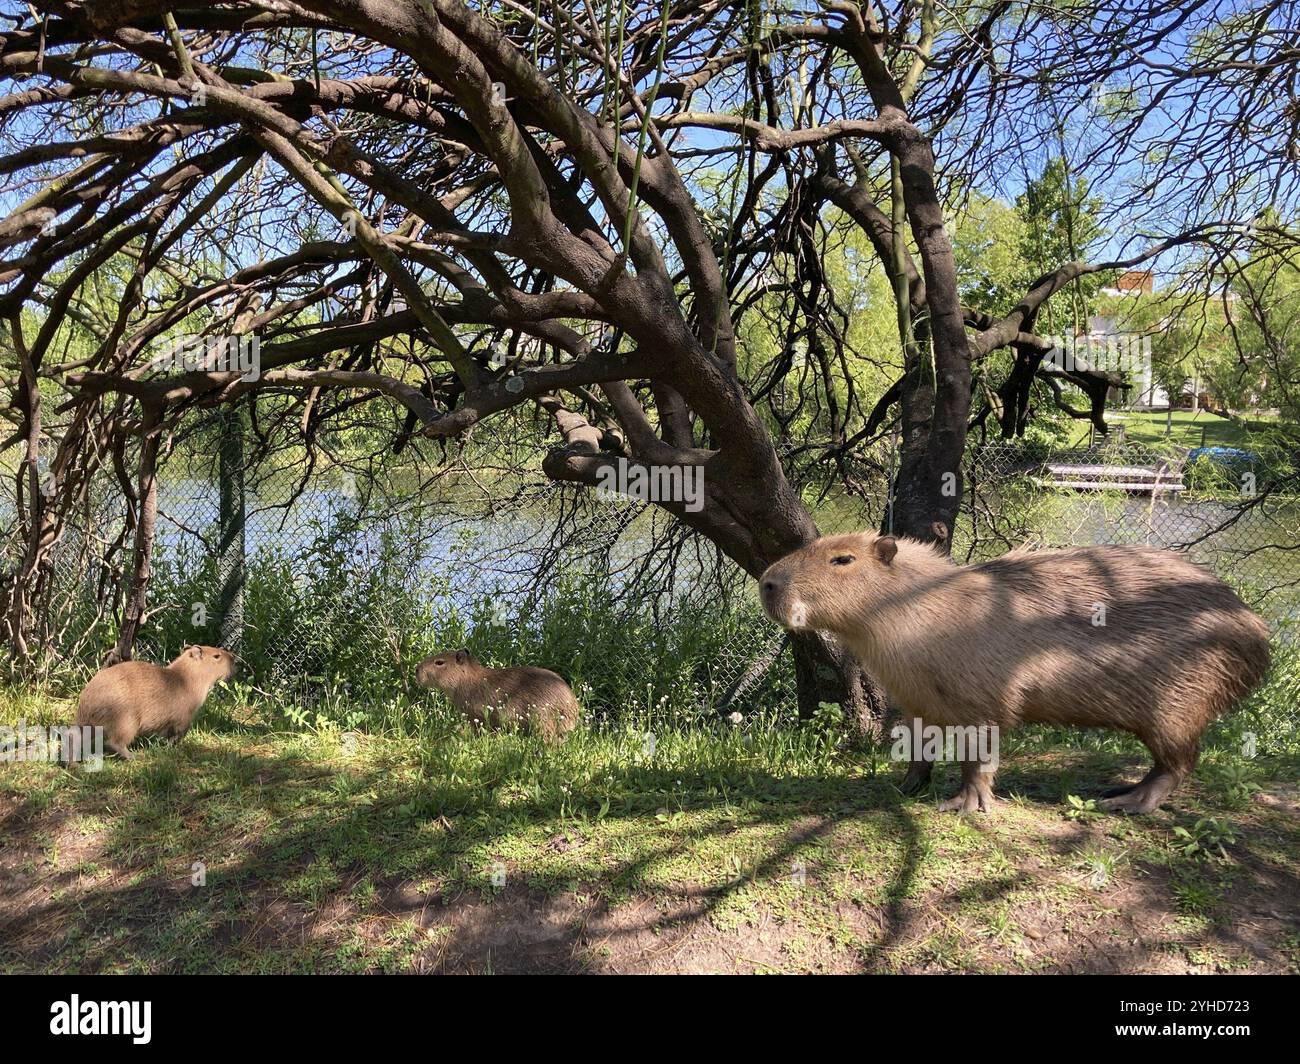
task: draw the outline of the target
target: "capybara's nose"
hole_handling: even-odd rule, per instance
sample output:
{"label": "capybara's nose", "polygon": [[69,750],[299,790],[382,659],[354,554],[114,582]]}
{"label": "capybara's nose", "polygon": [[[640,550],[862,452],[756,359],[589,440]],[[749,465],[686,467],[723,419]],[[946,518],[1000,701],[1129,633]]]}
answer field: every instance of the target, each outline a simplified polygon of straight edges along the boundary
{"label": "capybara's nose", "polygon": [[765,601],[769,601],[779,592],[786,582],[784,575],[777,572],[768,571],[761,577],[761,595]]}

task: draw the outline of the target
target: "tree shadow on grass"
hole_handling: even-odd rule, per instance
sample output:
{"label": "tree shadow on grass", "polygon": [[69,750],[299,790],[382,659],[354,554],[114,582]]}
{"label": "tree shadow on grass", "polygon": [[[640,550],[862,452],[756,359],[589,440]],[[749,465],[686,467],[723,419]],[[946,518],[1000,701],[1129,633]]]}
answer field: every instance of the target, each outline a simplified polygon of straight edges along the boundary
{"label": "tree shadow on grass", "polygon": [[[13,801],[0,817],[0,836],[8,840],[0,867],[0,966],[21,971],[314,971],[369,970],[533,971],[716,970],[789,965],[790,931],[806,924],[833,938],[840,931],[860,946],[796,960],[795,967],[907,968],[906,952],[949,910],[1004,900],[1026,885],[1024,871],[977,871],[949,890],[925,884],[921,872],[936,838],[948,838],[956,819],[928,823],[926,806],[901,799],[890,778],[751,773],[720,790],[717,773],[636,765],[626,789],[576,781],[565,798],[568,816],[521,785],[519,752],[503,744],[486,754],[476,779],[429,778],[408,765],[324,762],[302,754],[243,752],[199,737],[79,782],[71,807],[38,799]],[[1056,797],[1051,773],[1025,766],[1008,775],[1014,787]],[[770,908],[784,909],[783,925],[767,941],[749,925]],[[1296,892],[1295,867],[1276,868],[1270,890]],[[1067,831],[1042,843],[1060,855],[1081,842]],[[1107,954],[1140,966],[1143,946]],[[996,831],[996,822],[975,818],[966,822],[977,835]],[[1230,941],[1254,956],[1261,947],[1246,934]],[[1089,964],[1063,946],[1058,964]],[[498,862],[506,877],[500,890],[490,880]],[[1158,907],[1158,896],[1143,895],[1136,904]],[[791,881],[802,865],[807,882]]]}

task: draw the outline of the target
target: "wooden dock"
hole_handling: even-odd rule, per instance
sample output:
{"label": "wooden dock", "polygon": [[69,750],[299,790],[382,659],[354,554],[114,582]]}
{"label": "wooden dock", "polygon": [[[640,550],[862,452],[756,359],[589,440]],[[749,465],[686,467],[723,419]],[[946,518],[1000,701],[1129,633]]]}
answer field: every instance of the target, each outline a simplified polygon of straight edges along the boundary
{"label": "wooden dock", "polygon": [[1123,491],[1136,494],[1176,493],[1186,490],[1180,471],[1162,466],[1139,466],[1096,464],[1070,464],[1050,463],[1044,468],[1047,475],[1033,478],[1038,486],[1064,490],[1089,491]]}

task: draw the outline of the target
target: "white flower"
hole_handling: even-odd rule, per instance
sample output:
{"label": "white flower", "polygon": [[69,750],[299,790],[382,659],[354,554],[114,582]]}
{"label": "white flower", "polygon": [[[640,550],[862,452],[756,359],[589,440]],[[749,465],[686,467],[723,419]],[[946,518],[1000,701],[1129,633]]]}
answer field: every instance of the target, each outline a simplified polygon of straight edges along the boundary
{"label": "white flower", "polygon": [[744,718],[742,714],[737,711],[730,714],[726,719],[733,725],[738,725],[742,723]]}

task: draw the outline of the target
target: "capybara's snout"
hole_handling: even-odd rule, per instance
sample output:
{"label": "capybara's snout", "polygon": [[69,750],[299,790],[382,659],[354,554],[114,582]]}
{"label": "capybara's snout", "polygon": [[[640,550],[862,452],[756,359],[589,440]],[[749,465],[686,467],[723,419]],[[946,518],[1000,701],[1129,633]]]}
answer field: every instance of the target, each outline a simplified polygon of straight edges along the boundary
{"label": "capybara's snout", "polygon": [[892,536],[879,536],[873,533],[856,533],[822,537],[786,555],[766,569],[759,579],[761,601],[768,616],[785,628],[796,631],[834,629],[836,621],[859,614],[865,601],[876,599],[897,578],[892,575],[899,542]]}
{"label": "capybara's snout", "polygon": [[788,584],[788,576],[781,568],[779,561],[768,568],[761,575],[759,583],[761,603],[768,616],[778,623],[784,624],[782,609],[785,588]]}
{"label": "capybara's snout", "polygon": [[792,593],[793,578],[790,565],[783,559],[768,567],[759,579],[760,599],[765,612],[772,620],[786,628],[797,629],[803,626],[801,604]]}

